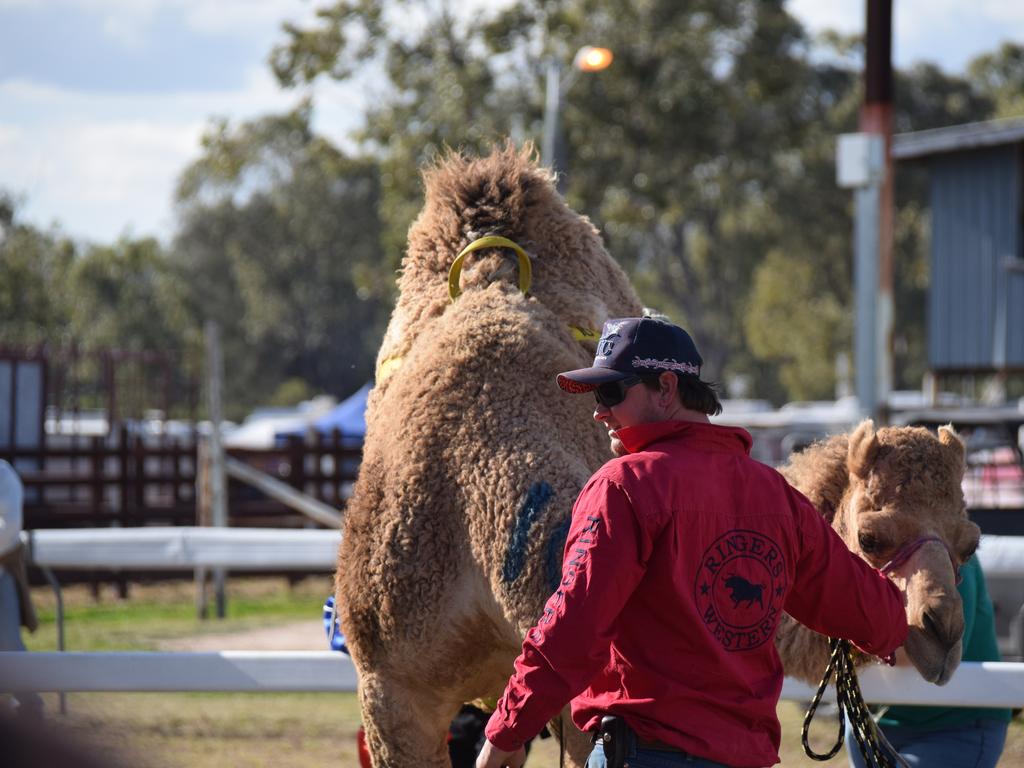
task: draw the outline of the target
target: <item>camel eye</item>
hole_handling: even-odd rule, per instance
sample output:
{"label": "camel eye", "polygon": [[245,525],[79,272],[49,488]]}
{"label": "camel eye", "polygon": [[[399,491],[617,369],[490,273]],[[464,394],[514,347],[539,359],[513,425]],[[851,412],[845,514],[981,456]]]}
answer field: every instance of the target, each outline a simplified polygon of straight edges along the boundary
{"label": "camel eye", "polygon": [[881,553],[885,548],[881,541],[874,535],[866,532],[861,532],[858,536],[858,541],[861,551],[868,555],[873,555]]}

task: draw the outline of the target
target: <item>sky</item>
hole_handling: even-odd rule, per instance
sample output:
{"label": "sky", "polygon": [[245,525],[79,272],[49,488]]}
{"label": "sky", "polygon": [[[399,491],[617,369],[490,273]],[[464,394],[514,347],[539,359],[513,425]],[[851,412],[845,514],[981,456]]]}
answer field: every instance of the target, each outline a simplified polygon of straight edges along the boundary
{"label": "sky", "polygon": [[[200,154],[200,137],[212,118],[225,117],[236,123],[293,107],[306,92],[279,89],[265,61],[272,47],[283,40],[282,22],[309,22],[321,0],[0,0],[0,187],[18,196],[20,217],[41,228],[58,226],[62,232],[82,241],[109,243],[122,236],[169,238],[174,231],[173,192],[178,174]],[[960,72],[974,55],[992,50],[1005,39],[1024,43],[1024,3],[1020,0],[895,0],[894,61],[899,68],[923,59],[937,63],[948,72]],[[343,147],[351,146],[346,135],[357,126],[373,83],[353,87],[321,82],[315,88],[314,128]],[[828,28],[850,33],[863,31],[864,0],[790,0],[789,8],[813,33]]]}

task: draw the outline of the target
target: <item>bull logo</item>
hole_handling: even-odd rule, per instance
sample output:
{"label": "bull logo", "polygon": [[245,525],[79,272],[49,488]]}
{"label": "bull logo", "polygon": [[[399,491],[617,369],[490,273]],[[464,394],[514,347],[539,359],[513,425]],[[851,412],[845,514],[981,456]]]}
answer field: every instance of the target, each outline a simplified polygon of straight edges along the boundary
{"label": "bull logo", "polygon": [[729,591],[734,608],[738,607],[740,602],[745,602],[747,607],[752,607],[755,600],[763,609],[763,601],[762,597],[764,585],[751,583],[741,576],[735,575],[731,575],[723,581],[726,587]]}
{"label": "bull logo", "polygon": [[705,550],[695,577],[694,596],[705,629],[728,651],[743,651],[755,648],[770,640],[779,622],[788,591],[789,568],[782,549],[770,538],[759,531],[735,529],[721,535]]}

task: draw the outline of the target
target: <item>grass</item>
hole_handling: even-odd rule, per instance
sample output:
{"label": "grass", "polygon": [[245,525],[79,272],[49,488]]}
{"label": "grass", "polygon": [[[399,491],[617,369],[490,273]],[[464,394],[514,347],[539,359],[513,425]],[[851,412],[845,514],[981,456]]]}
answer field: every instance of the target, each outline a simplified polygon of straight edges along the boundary
{"label": "grass", "polygon": [[[44,695],[53,720],[102,754],[120,755],[122,764],[147,768],[320,768],[324,766],[357,767],[356,734],[360,721],[355,694],[76,693],[68,695],[69,715],[59,717],[57,695]],[[154,650],[160,640],[212,633],[237,632],[256,627],[307,619],[319,620],[320,604],[331,588],[329,576],[289,584],[285,579],[230,579],[227,619],[201,622],[195,617],[194,592],[191,583],[133,585],[130,601],[120,601],[104,591],[98,603],[85,586],[65,590],[67,646],[69,650]],[[780,702],[778,713],[783,726],[782,767],[805,768],[823,765],[804,756],[799,736],[804,709],[795,702]],[[55,649],[54,598],[44,588],[34,593],[41,620],[40,630],[24,638],[31,651]],[[999,768],[1024,765],[1024,724],[1015,720]],[[558,750],[554,740],[536,741],[527,768],[558,768]],[[834,738],[835,720],[815,724],[812,746],[825,752]],[[844,752],[824,765],[846,768]]]}
{"label": "grass", "polygon": [[[292,585],[284,578],[233,578],[228,581],[226,618],[219,620],[199,620],[195,605],[195,590],[191,582],[174,582],[132,585],[129,600],[118,600],[112,588],[103,589],[97,602],[88,586],[78,585],[64,589],[65,637],[66,650],[83,651],[126,650],[156,650],[162,640],[214,633],[237,632],[270,624],[309,619],[319,621],[324,598],[333,590],[331,576],[304,579]],[[24,635],[26,647],[35,651],[56,649],[56,600],[49,588],[33,589],[33,598],[41,623],[36,633]]]}

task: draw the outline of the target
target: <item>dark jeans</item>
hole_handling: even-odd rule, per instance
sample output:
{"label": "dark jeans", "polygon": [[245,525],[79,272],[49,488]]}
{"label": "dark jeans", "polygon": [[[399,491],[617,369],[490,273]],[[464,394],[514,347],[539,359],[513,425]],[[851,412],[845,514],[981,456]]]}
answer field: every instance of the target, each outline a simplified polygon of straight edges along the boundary
{"label": "dark jeans", "polygon": [[[674,751],[637,748],[635,744],[631,744],[627,751],[627,762],[630,768],[677,768],[682,765],[688,768],[729,768],[720,763]],[[588,760],[587,768],[607,768],[607,764],[602,743],[597,743]]]}
{"label": "dark jeans", "polygon": [[[979,719],[959,727],[929,731],[905,727],[885,727],[882,732],[911,768],[995,768],[1004,746],[1008,725],[1004,720]],[[846,746],[850,764],[854,768],[867,768],[853,736],[848,726],[846,733]]]}

